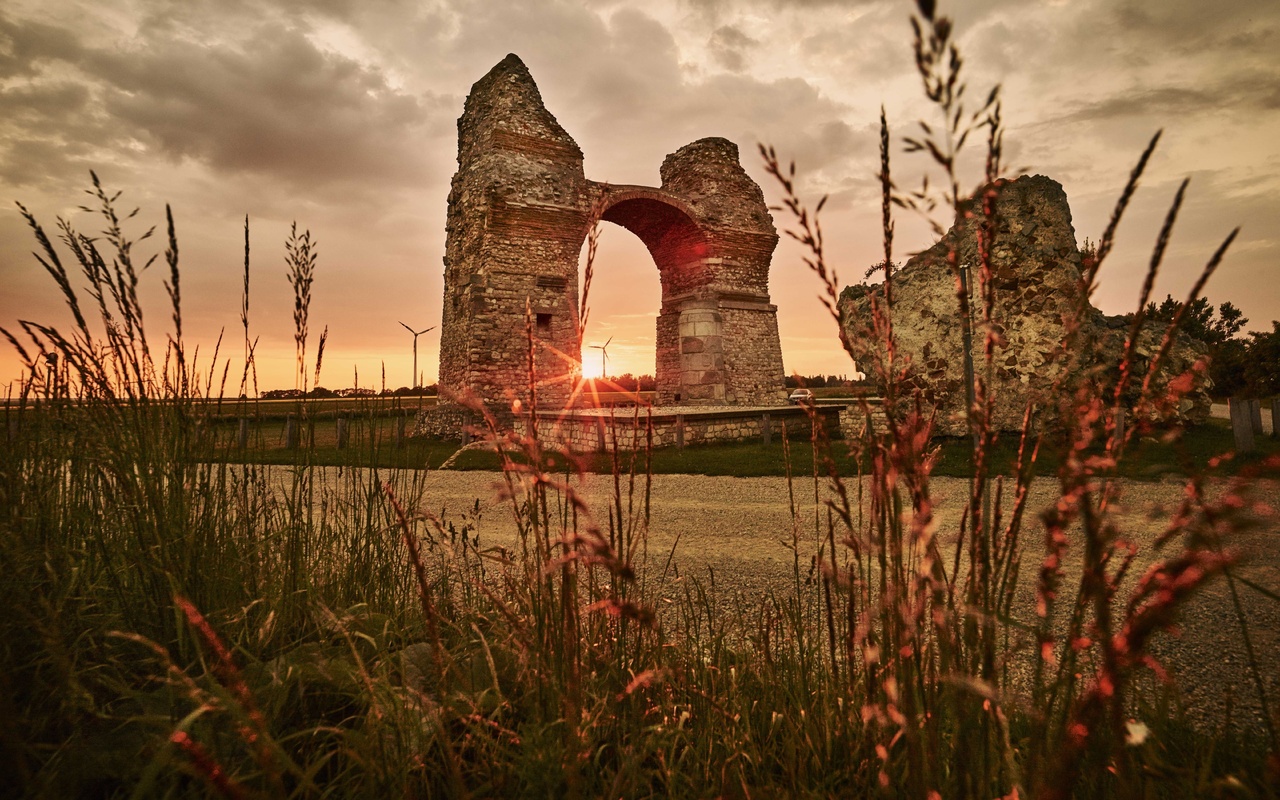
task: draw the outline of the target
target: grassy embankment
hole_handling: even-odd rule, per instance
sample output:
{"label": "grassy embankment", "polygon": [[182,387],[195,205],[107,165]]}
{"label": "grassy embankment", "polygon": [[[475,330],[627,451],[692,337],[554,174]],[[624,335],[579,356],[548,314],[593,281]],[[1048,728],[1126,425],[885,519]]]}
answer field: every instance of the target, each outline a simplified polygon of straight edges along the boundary
{"label": "grassy embankment", "polygon": [[[351,407],[347,447],[338,449],[336,420],[322,417],[307,425],[302,436],[310,446],[304,460],[317,465],[375,467],[436,468],[456,453],[460,443],[411,436],[397,447],[395,416],[368,414]],[[1212,461],[1235,448],[1229,421],[1213,418],[1202,425],[1164,435],[1150,435],[1140,440],[1118,470],[1120,477],[1147,481],[1202,473],[1227,477],[1280,453],[1280,442],[1270,435],[1256,438],[1256,452],[1209,466]],[[757,441],[654,449],[649,458],[653,474],[692,474],[745,477],[787,475],[787,463],[779,434],[769,446]],[[222,423],[227,459],[264,464],[292,464],[301,457],[286,447],[285,420],[282,415],[254,425],[250,448],[240,452],[235,446],[235,422]],[[931,474],[941,477],[968,477],[972,474],[971,443],[965,439],[938,437],[931,442],[937,449],[937,458]],[[1018,443],[1013,435],[997,438],[988,451],[991,474],[1013,476],[1016,467]],[[857,443],[834,441],[829,452],[841,474],[850,475],[870,469],[865,454],[859,459]],[[806,425],[804,430],[791,432],[790,458],[795,468],[807,472],[812,465],[814,452]],[[450,468],[500,470],[502,460],[497,454],[476,450],[458,455]],[[581,465],[586,472],[607,473],[613,469],[612,453],[582,454]],[[1062,450],[1047,442],[1038,457],[1040,471],[1051,474],[1061,466]],[[629,424],[630,412],[623,416],[622,424]]]}

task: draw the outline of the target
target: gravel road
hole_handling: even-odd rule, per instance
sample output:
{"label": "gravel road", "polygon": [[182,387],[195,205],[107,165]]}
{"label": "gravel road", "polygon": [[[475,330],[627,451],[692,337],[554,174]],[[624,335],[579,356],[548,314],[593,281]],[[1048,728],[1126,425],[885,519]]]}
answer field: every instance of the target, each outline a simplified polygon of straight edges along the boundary
{"label": "gravel road", "polygon": [[[738,595],[748,605],[768,590],[789,591],[792,585],[792,534],[799,540],[800,560],[805,572],[819,545],[819,528],[814,519],[825,520],[826,487],[815,504],[813,479],[795,481],[795,518],[786,480],[779,477],[711,477],[700,475],[654,475],[648,545],[648,578],[654,582],[671,563],[659,593],[675,595],[691,575],[706,582],[713,570],[718,590]],[[1236,724],[1260,732],[1263,720],[1227,581],[1215,580],[1182,608],[1179,637],[1163,636],[1152,648],[1175,680],[1191,718],[1214,724],[1230,704]],[[455,518],[473,510],[478,499],[480,547],[517,547],[510,503],[496,499],[503,477],[495,472],[431,471],[405,475],[422,489],[422,507]],[[1155,559],[1175,552],[1152,549],[1184,494],[1180,483],[1167,479],[1161,483],[1123,482],[1115,519],[1122,534],[1139,552],[1121,599]],[[1280,604],[1241,584],[1236,584],[1274,715],[1280,702]],[[1235,572],[1275,593],[1280,587],[1280,527],[1273,518],[1258,528],[1235,536],[1234,545],[1243,557]],[[1021,593],[1014,606],[1029,615],[1034,607],[1033,583],[1042,555],[1043,528],[1037,515],[1056,501],[1055,483],[1043,478],[1031,487],[1024,527]],[[968,480],[939,477],[930,481],[937,517],[937,535],[949,563],[968,490]],[[612,476],[587,475],[577,486],[606,530],[614,490]],[[1250,488],[1254,498],[1280,509],[1280,482],[1261,481]],[[324,485],[369,478],[327,467],[316,476]],[[1065,564],[1070,580],[1079,575],[1080,548],[1075,540]],[[642,480],[634,493],[638,505],[644,492]],[[1220,493],[1225,484],[1210,485],[1210,494]],[[626,510],[627,486],[623,483],[620,496]],[[851,481],[848,492],[856,499],[856,484]]]}
{"label": "gravel road", "polygon": [[[742,593],[748,602],[770,589],[785,591],[792,585],[792,504],[785,479],[662,475],[653,477],[649,549],[652,575],[660,574],[669,556],[681,575],[707,576],[714,569],[717,587]],[[1177,682],[1193,717],[1215,721],[1231,701],[1237,723],[1256,730],[1263,721],[1227,582],[1218,579],[1183,608],[1180,638],[1164,637],[1155,650]],[[439,471],[423,474],[425,507],[451,514],[471,510],[479,498],[481,511],[478,531],[482,546],[516,544],[509,505],[493,499],[502,476],[495,473]],[[1129,583],[1134,583],[1156,556],[1152,548],[1184,494],[1182,484],[1169,480],[1157,483],[1123,481],[1117,527],[1139,550]],[[1280,604],[1247,587],[1237,585],[1273,709],[1280,698]],[[1280,529],[1272,522],[1236,538],[1246,560],[1237,573],[1275,592],[1280,586]],[[1041,557],[1042,529],[1037,514],[1058,499],[1054,484],[1046,479],[1037,481],[1030,494],[1025,528],[1022,608],[1033,609],[1031,585]],[[938,534],[945,550],[953,546],[969,483],[964,479],[934,478],[930,485],[937,506]],[[814,487],[811,479],[795,481],[801,562],[807,566],[816,548]],[[581,489],[599,518],[607,520],[606,508],[614,490],[609,476],[587,476]],[[1280,509],[1280,483],[1261,482],[1252,488],[1256,498]],[[1078,575],[1080,547],[1073,547],[1066,568]],[[848,489],[857,496],[854,481]]]}

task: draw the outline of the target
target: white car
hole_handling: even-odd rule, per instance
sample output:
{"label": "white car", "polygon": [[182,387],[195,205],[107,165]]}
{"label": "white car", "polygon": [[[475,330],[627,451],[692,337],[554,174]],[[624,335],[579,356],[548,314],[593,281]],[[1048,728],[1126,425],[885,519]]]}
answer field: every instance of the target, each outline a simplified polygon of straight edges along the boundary
{"label": "white car", "polygon": [[811,389],[804,388],[798,388],[789,395],[789,402],[797,405],[813,403],[814,395]]}

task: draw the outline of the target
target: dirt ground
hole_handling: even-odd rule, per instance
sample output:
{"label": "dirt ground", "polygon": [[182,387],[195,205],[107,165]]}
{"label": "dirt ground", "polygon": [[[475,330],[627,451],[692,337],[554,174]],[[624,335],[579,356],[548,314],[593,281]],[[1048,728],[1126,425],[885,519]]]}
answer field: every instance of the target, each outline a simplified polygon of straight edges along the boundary
{"label": "dirt ground", "polygon": [[[786,479],[663,475],[653,477],[648,545],[650,576],[660,575],[670,559],[668,578],[696,575],[707,581],[713,571],[719,590],[740,593],[748,605],[769,590],[785,592],[792,586],[792,531],[799,539],[802,568],[806,570],[818,544],[818,532],[825,538],[825,486],[820,486],[816,504],[813,478],[797,479],[794,484],[795,518]],[[1180,638],[1162,637],[1155,652],[1175,678],[1193,718],[1218,721],[1229,704],[1236,724],[1258,730],[1264,723],[1227,581],[1218,579],[1191,600],[1182,613]],[[510,504],[494,499],[502,477],[496,473],[439,471],[423,474],[424,507],[450,515],[470,511],[480,499],[480,546],[516,546]],[[1153,483],[1123,481],[1118,528],[1139,550],[1128,584],[1130,588],[1155,559],[1176,554],[1176,540],[1158,554],[1152,548],[1184,494],[1183,483],[1170,479]],[[1236,584],[1275,715],[1280,692],[1280,604],[1241,584]],[[1236,572],[1274,592],[1280,589],[1280,525],[1273,520],[1235,539],[1244,559]],[[1043,553],[1043,529],[1038,514],[1057,500],[1056,483],[1040,478],[1031,489],[1023,535],[1024,557],[1019,608],[1034,608],[1032,584]],[[967,479],[937,478],[930,483],[937,508],[937,535],[949,560],[968,489]],[[580,488],[603,527],[608,528],[608,507],[615,490],[610,476],[589,476]],[[1280,510],[1280,483],[1262,481],[1250,488],[1257,499]],[[1067,569],[1079,573],[1080,547],[1072,546]],[[642,478],[633,496],[638,507],[644,491]],[[849,481],[848,490],[856,500],[856,481]],[[626,509],[628,486],[619,489]],[[1220,492],[1225,484],[1216,484],[1210,492]]]}
{"label": "dirt ground", "polygon": [[[713,477],[697,475],[659,475],[652,478],[647,556],[637,547],[635,562],[661,597],[676,595],[694,577],[708,586],[713,576],[720,597],[748,608],[770,590],[785,594],[792,590],[792,539],[799,545],[801,571],[807,572],[826,530],[828,488],[823,480],[815,493],[813,477],[796,479],[791,491],[782,477]],[[1217,578],[1185,604],[1179,620],[1180,636],[1161,636],[1152,648],[1173,679],[1191,719],[1203,724],[1217,724],[1229,707],[1238,726],[1260,732],[1264,722],[1228,582]],[[431,471],[412,474],[411,480],[421,491],[420,507],[460,522],[480,504],[476,526],[481,548],[504,547],[515,551],[518,543],[509,500],[497,499],[503,476],[494,472]],[[1184,494],[1184,485],[1168,478],[1160,483],[1121,482],[1115,521],[1122,536],[1137,548],[1138,557],[1120,594],[1121,603],[1152,562],[1178,554],[1178,538],[1157,553],[1154,546]],[[1274,719],[1280,703],[1280,603],[1236,582]],[[1030,491],[1021,539],[1023,563],[1015,613],[1032,623],[1036,574],[1043,557],[1043,527],[1038,515],[1058,499],[1052,479],[1038,479]],[[1274,517],[1230,540],[1241,559],[1234,572],[1275,593],[1280,590],[1280,521]],[[949,565],[970,481],[941,477],[929,483],[936,507],[937,537]],[[607,530],[614,489],[612,475],[587,475],[576,485],[602,529]],[[617,492],[622,499],[623,517],[639,518],[645,490],[643,476],[631,491],[624,480]],[[1280,482],[1262,480],[1248,488],[1257,501],[1280,510]],[[1067,587],[1079,576],[1080,542],[1075,539],[1066,559]],[[323,484],[355,479],[363,483],[371,476],[341,475],[338,468],[321,468],[316,478]],[[846,489],[856,504],[857,481],[847,481]],[[1221,493],[1226,483],[1211,484],[1210,495]]]}

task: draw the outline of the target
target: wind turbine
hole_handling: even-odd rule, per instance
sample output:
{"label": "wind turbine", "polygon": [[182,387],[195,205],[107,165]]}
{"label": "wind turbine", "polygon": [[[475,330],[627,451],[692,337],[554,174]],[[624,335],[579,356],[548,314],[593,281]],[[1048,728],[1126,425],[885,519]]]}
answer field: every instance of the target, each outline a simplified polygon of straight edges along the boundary
{"label": "wind turbine", "polygon": [[612,342],[612,337],[611,337],[602,345],[595,345],[589,346],[594,349],[598,349],[602,350],[602,370],[601,379],[608,379],[607,363],[607,345]]}
{"label": "wind turbine", "polygon": [[421,331],[415,331],[403,322],[398,322],[413,335],[413,388],[418,388],[420,383],[418,374],[417,363],[417,349],[416,345],[418,336],[433,330],[436,326],[432,326]]}

